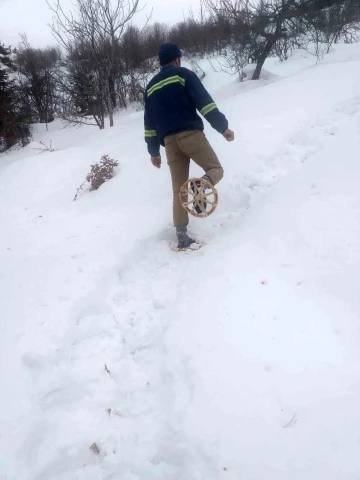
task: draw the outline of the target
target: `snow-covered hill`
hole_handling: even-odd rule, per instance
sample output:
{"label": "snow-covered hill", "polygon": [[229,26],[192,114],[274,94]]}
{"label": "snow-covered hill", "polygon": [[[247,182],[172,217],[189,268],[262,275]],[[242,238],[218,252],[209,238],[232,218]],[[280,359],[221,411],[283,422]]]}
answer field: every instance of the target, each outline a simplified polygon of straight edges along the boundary
{"label": "snow-covered hill", "polygon": [[[317,66],[312,56],[297,51],[286,63],[266,62],[266,81],[238,83],[234,78],[211,72],[211,66],[204,61],[205,81],[236,133],[236,143],[229,144],[207,125],[206,131],[225,167],[225,179],[219,184],[220,206],[207,220],[192,220],[191,232],[208,245],[190,254],[177,254],[168,249],[174,234],[171,223],[171,185],[165,158],[160,172],[150,164],[143,139],[142,112],[119,113],[114,128],[98,131],[94,127],[66,128],[56,121],[45,132],[43,126],[35,127],[34,142],[22,150],[0,155],[0,357],[0,479],[14,480],[360,480],[360,185],[360,45],[339,45]],[[120,162],[117,176],[94,193],[84,192],[75,203],[72,198],[89,169],[105,152]],[[39,141],[52,142],[56,152],[38,154]],[[99,455],[88,447],[97,444]],[[191,174],[201,173],[193,166]]]}

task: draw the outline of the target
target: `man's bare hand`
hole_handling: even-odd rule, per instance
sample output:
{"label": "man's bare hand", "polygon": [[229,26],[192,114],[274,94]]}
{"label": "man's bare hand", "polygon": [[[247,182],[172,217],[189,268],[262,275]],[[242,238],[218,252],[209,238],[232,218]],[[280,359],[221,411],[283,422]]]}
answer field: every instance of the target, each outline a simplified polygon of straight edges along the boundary
{"label": "man's bare hand", "polygon": [[234,140],[234,132],[232,130],[228,129],[223,133],[224,138],[229,142],[235,141]]}
{"label": "man's bare hand", "polygon": [[159,155],[160,156],[151,157],[151,161],[153,165],[157,168],[160,168],[161,166],[161,156]]}

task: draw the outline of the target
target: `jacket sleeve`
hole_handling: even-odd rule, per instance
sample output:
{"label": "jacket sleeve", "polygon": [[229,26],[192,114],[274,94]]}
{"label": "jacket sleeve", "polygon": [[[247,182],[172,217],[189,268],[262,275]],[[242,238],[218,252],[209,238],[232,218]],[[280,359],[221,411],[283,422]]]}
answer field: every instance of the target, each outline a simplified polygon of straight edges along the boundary
{"label": "jacket sleeve", "polygon": [[154,157],[160,155],[160,143],[157,134],[155,125],[152,119],[151,112],[147,97],[147,93],[145,91],[145,110],[144,117],[145,137],[145,141],[147,144],[147,148],[150,155]]}
{"label": "jacket sleeve", "polygon": [[186,78],[185,86],[190,97],[198,110],[211,125],[216,130],[220,133],[223,133],[228,127],[228,122],[224,114],[221,113],[212,98],[203,85],[201,81],[195,73],[190,70]]}

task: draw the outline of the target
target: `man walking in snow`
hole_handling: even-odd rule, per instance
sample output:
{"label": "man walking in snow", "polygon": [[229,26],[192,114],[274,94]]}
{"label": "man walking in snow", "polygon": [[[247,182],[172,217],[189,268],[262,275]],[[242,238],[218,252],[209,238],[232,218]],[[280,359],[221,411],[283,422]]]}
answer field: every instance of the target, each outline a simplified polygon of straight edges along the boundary
{"label": "man walking in snow", "polygon": [[195,241],[187,235],[188,214],[182,206],[179,197],[180,188],[189,178],[190,158],[205,171],[204,179],[215,185],[223,178],[223,169],[218,158],[204,134],[204,123],[196,111],[200,112],[212,126],[229,141],[234,141],[234,133],[228,127],[228,122],[225,116],[221,113],[211,97],[195,73],[181,66],[182,53],[176,44],[166,43],[160,48],[159,57],[161,71],[151,80],[146,89],[145,96],[145,113],[144,117],[145,131],[145,138],[153,165],[157,168],[161,167],[160,145],[165,146],[166,153],[172,179],[173,195],[173,216],[178,242],[178,248],[187,248]]}

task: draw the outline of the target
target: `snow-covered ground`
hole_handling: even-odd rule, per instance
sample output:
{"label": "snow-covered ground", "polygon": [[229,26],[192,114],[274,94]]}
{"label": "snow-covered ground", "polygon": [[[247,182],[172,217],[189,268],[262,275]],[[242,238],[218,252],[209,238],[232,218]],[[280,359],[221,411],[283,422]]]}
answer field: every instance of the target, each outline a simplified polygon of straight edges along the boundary
{"label": "snow-covered ground", "polygon": [[[35,127],[34,142],[25,149],[0,156],[0,356],[0,479],[12,480],[360,480],[360,45],[343,45],[331,52],[320,65],[305,52],[297,52],[285,63],[268,60],[266,81],[238,83],[234,78],[211,72],[210,64],[204,64],[207,74],[205,81],[236,133],[236,143],[229,144],[207,125],[205,130],[224,164],[225,176],[219,187],[220,206],[207,220],[192,220],[191,231],[207,245],[197,252],[178,254],[168,248],[173,239],[170,178],[165,159],[160,172],[151,166],[143,140],[142,112],[119,113],[115,127],[101,132],[92,127],[65,128],[57,121],[46,132],[42,126]],[[117,176],[96,192],[83,192],[75,203],[71,200],[89,169],[105,153],[120,161]],[[39,141],[51,141],[57,152],[38,154]],[[99,455],[88,447],[97,444]],[[191,174],[201,173],[193,166]]]}

